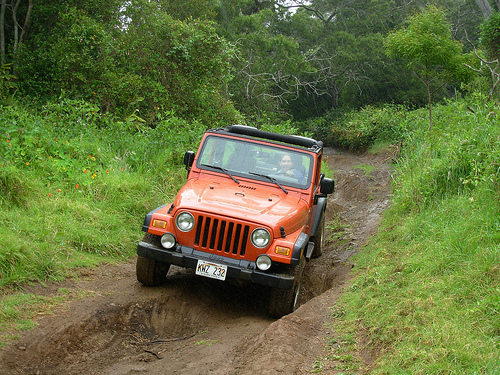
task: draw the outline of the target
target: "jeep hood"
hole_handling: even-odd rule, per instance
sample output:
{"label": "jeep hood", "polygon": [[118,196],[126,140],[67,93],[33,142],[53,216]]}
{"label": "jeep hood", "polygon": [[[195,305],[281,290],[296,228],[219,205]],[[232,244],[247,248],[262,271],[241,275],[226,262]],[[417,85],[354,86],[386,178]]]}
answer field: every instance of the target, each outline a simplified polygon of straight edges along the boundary
{"label": "jeep hood", "polygon": [[296,194],[287,194],[278,187],[270,187],[266,185],[241,183],[237,185],[234,181],[226,182],[198,179],[194,179],[188,181],[178,193],[174,202],[175,211],[184,210],[189,210],[213,214],[266,225],[275,230],[279,230],[279,227],[284,226],[286,232],[291,233],[303,227],[306,223],[308,212],[308,205]]}

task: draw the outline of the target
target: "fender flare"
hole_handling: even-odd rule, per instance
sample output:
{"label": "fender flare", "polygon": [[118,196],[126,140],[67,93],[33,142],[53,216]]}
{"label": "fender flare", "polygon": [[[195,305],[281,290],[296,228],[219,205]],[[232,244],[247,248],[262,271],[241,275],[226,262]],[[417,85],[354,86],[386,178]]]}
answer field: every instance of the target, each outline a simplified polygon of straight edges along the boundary
{"label": "fender flare", "polygon": [[317,198],[317,208],[316,213],[312,227],[311,235],[313,238],[316,234],[318,229],[321,222],[321,220],[326,210],[327,202],[327,198],[326,196],[322,197],[321,196]]}
{"label": "fender flare", "polygon": [[306,233],[302,232],[299,236],[297,240],[294,245],[292,256],[290,264],[295,265],[300,263],[300,261],[309,242],[309,237]]}
{"label": "fender flare", "polygon": [[168,205],[163,205],[149,212],[145,217],[142,227],[142,231],[146,232],[147,234],[150,225],[151,223],[152,217],[155,212]]}

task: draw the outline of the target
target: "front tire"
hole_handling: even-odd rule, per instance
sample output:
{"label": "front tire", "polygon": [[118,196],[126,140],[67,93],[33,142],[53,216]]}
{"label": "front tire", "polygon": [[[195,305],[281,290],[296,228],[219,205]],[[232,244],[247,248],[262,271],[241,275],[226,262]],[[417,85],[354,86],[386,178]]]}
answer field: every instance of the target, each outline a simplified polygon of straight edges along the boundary
{"label": "front tire", "polygon": [[301,285],[304,268],[306,263],[305,258],[302,258],[299,264],[292,267],[287,274],[293,275],[295,279],[292,289],[288,290],[276,288],[271,289],[270,298],[268,309],[268,312],[271,317],[278,319],[293,312],[296,308]]}
{"label": "front tire", "polygon": [[[146,286],[158,286],[165,283],[167,274],[171,264],[154,259],[148,258],[138,255],[136,266],[136,274],[137,280]],[[158,244],[160,237],[147,233],[144,237],[143,241],[153,244]]]}

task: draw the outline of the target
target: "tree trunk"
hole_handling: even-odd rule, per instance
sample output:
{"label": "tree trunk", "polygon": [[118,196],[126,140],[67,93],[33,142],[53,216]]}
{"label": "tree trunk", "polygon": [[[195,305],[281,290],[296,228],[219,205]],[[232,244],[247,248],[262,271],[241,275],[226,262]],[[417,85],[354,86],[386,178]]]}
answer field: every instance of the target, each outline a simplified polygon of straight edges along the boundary
{"label": "tree trunk", "polygon": [[1,2],[0,9],[0,63],[2,66],[5,62],[5,16],[6,4],[6,0],[2,0]]}
{"label": "tree trunk", "polygon": [[25,18],[23,28],[22,26],[22,31],[19,39],[19,43],[21,43],[23,40],[27,32],[29,23],[30,23],[30,17],[33,6],[33,0],[29,0],[28,3],[28,7]]}
{"label": "tree trunk", "polygon": [[[489,18],[489,16],[493,13],[493,9],[490,4],[489,1],[490,0],[476,0],[476,2],[480,9],[485,19]],[[496,0],[497,6],[500,4],[498,4],[500,1],[498,0]]]}
{"label": "tree trunk", "polygon": [[[20,4],[22,0],[17,0],[14,7],[12,11],[12,17],[13,21],[14,33],[13,54],[15,55],[20,43],[21,43],[26,33],[28,25],[30,21],[30,16],[33,5],[33,0],[28,0],[28,7],[23,25],[20,26],[17,20],[17,11]],[[19,29],[21,29],[21,33],[19,36]]]}

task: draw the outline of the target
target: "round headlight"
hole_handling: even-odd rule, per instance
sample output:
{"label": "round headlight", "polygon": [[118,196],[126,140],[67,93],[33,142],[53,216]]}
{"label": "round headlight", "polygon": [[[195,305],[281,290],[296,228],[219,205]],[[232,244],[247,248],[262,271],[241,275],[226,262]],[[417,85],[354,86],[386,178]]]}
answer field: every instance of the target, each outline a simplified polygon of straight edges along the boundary
{"label": "round headlight", "polygon": [[178,229],[183,232],[187,232],[193,229],[195,222],[194,216],[191,213],[187,212],[181,212],[177,217],[175,221]]}
{"label": "round headlight", "polygon": [[258,248],[263,248],[270,244],[271,236],[269,232],[269,231],[263,228],[257,228],[252,232],[251,237],[251,241],[254,246]]}
{"label": "round headlight", "polygon": [[166,233],[162,235],[161,240],[161,244],[164,248],[169,249],[173,248],[176,244],[176,240],[174,235],[170,233]]}
{"label": "round headlight", "polygon": [[272,261],[270,257],[268,255],[262,254],[257,257],[256,264],[259,269],[259,270],[264,271],[268,270],[271,267]]}

